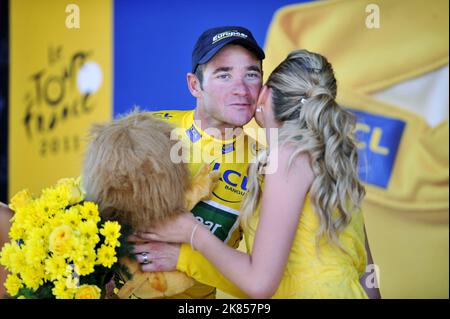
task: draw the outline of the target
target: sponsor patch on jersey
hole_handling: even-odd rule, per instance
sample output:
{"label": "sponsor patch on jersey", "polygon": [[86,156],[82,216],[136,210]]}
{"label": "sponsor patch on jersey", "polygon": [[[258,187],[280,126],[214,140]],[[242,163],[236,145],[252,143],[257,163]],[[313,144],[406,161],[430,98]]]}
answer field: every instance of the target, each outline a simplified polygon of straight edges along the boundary
{"label": "sponsor patch on jersey", "polygon": [[159,119],[163,119],[167,120],[172,118],[173,117],[170,113],[166,112],[153,112],[152,114],[155,118]]}
{"label": "sponsor patch on jersey", "polygon": [[201,139],[201,133],[196,129],[194,125],[191,126],[191,127],[186,130],[186,133],[190,140],[190,141],[194,143]]}
{"label": "sponsor patch on jersey", "polygon": [[356,135],[358,141],[359,157],[359,176],[363,182],[384,188],[388,187],[398,150],[406,123],[402,120],[394,118],[356,110],[348,109],[357,116]]}
{"label": "sponsor patch on jersey", "polygon": [[235,142],[231,142],[233,143],[224,144],[222,147],[222,154],[226,154],[234,151],[235,149]]}
{"label": "sponsor patch on jersey", "polygon": [[192,212],[197,219],[204,225],[209,228],[212,233],[222,241],[227,242],[231,236],[238,224],[238,218],[239,212],[230,208],[213,201],[212,200],[199,202],[192,210]]}

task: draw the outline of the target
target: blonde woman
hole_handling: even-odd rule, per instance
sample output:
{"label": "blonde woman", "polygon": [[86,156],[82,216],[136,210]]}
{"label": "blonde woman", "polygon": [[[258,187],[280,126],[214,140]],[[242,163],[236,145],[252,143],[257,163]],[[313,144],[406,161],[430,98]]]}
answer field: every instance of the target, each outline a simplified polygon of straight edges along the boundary
{"label": "blonde woman", "polygon": [[[227,278],[249,296],[255,298],[379,298],[378,288],[371,287],[365,269],[372,261],[366,239],[363,217],[360,206],[366,191],[358,179],[357,167],[358,159],[353,132],[355,123],[354,116],[336,103],[336,82],[332,67],[323,56],[303,50],[293,52],[274,70],[260,94],[255,118],[263,128],[278,128],[278,144],[259,154],[258,162],[249,167],[249,189],[242,204],[240,220],[249,250],[248,254],[232,249],[219,240],[206,227],[198,227],[199,223],[192,214],[187,213],[140,236],[150,240],[190,243],[192,247],[200,252]],[[275,162],[279,165],[274,173],[264,175],[265,166]]]}

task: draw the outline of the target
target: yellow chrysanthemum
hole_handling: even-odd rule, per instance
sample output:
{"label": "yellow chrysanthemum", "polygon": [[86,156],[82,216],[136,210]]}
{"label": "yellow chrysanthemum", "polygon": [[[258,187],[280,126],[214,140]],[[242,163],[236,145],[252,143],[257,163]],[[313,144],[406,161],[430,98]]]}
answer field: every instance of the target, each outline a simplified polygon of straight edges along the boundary
{"label": "yellow chrysanthemum", "polygon": [[105,235],[105,243],[106,245],[110,245],[112,247],[120,246],[120,244],[118,241],[118,239],[120,235],[120,230],[121,226],[117,222],[107,221],[104,225],[100,232],[104,237]]}
{"label": "yellow chrysanthemum", "polygon": [[92,220],[88,220],[79,224],[78,229],[80,232],[80,234],[85,241],[89,244],[93,246],[97,244],[100,239],[98,235],[99,230],[98,229],[96,222]]}
{"label": "yellow chrysanthemum", "polygon": [[7,269],[13,273],[18,273],[27,266],[26,260],[23,251],[20,247],[16,242],[11,242],[5,244],[0,254],[0,264],[4,265]]}
{"label": "yellow chrysanthemum", "polygon": [[34,291],[36,291],[39,287],[39,286],[43,284],[45,276],[45,267],[42,265],[34,265],[26,268],[21,271],[21,277],[23,281],[26,286]]}
{"label": "yellow chrysanthemum", "polygon": [[4,266],[9,270],[11,270],[10,266],[11,264],[11,260],[12,256],[16,253],[16,248],[18,248],[18,245],[14,243],[5,243],[0,254],[0,264]]}
{"label": "yellow chrysanthemum", "polygon": [[9,205],[10,208],[15,211],[19,210],[22,207],[33,199],[28,189],[23,189],[25,190],[20,191],[14,195],[12,199],[11,198],[11,202]]}
{"label": "yellow chrysanthemum", "polygon": [[62,185],[61,186],[57,186],[53,188],[47,188],[42,190],[42,194],[39,199],[47,204],[48,206],[45,212],[51,214],[54,210],[68,206],[70,203],[70,194],[68,189]]}
{"label": "yellow chrysanthemum", "polygon": [[73,206],[66,210],[62,217],[62,223],[70,226],[74,229],[77,229],[79,224],[81,221],[81,214],[79,210],[76,206]]}
{"label": "yellow chrysanthemum", "polygon": [[94,271],[95,263],[96,260],[95,255],[92,255],[87,258],[74,260],[77,265],[79,269],[79,274],[82,276],[87,275],[93,272]]}
{"label": "yellow chrysanthemum", "polygon": [[52,290],[52,292],[56,299],[73,299],[76,292],[76,288],[68,288],[66,285],[66,281],[64,277],[63,279],[55,281],[54,283],[54,287]]}
{"label": "yellow chrysanthemum", "polygon": [[64,220],[65,211],[64,209],[58,209],[53,212],[53,216],[50,217],[48,224],[52,229],[61,226],[63,223],[64,225],[63,218]]}
{"label": "yellow chrysanthemum", "polygon": [[35,207],[35,215],[40,219],[35,221],[44,224],[48,221],[48,219],[53,217],[56,212],[66,207],[67,201],[60,198],[58,194],[53,191],[52,196],[46,197],[40,197],[34,201]]}
{"label": "yellow chrysanthemum", "polygon": [[23,287],[23,284],[21,279],[16,275],[9,274],[7,277],[5,282],[4,285],[7,291],[7,292],[10,296],[14,296],[18,294],[19,289]]}
{"label": "yellow chrysanthemum", "polygon": [[58,256],[52,256],[52,257],[45,260],[45,266],[46,278],[49,280],[60,280],[65,275],[66,271],[67,264],[64,257]]}
{"label": "yellow chrysanthemum", "polygon": [[81,244],[80,247],[82,248],[78,250],[76,255],[73,256],[73,260],[75,264],[78,268],[78,273],[81,275],[86,275],[92,273],[94,270],[95,263],[96,261],[95,246],[91,245],[85,245]]}
{"label": "yellow chrysanthemum", "polygon": [[33,229],[29,234],[27,244],[30,240],[31,241],[35,242],[42,246],[44,246],[44,244],[48,239],[50,233],[50,229],[48,226],[48,224],[44,224],[42,227],[38,227]]}
{"label": "yellow chrysanthemum", "polygon": [[82,218],[87,220],[91,220],[97,223],[101,220],[100,219],[98,207],[95,203],[87,201],[85,202],[84,202],[82,206],[80,204],[80,209]]}
{"label": "yellow chrysanthemum", "polygon": [[30,239],[29,239],[23,249],[23,252],[25,256],[25,258],[28,264],[35,265],[40,264],[48,255],[48,253],[47,246],[43,246],[44,242],[40,240]]}
{"label": "yellow chrysanthemum", "polygon": [[14,221],[15,224],[18,223],[25,229],[25,232],[23,240],[25,240],[28,233],[33,229],[42,227],[46,223],[48,219],[45,212],[43,214],[43,210],[46,205],[41,200],[35,200],[22,208],[17,217],[17,220]]}
{"label": "yellow chrysanthemum", "polygon": [[21,239],[24,240],[27,238],[29,231],[35,227],[34,217],[36,213],[35,212],[35,203],[36,202],[32,201],[18,209],[15,213],[11,221],[12,223],[9,234],[12,239],[17,241]]}
{"label": "yellow chrysanthemum", "polygon": [[75,299],[99,299],[101,296],[101,292],[100,288],[95,285],[81,285],[76,292],[75,297]]}
{"label": "yellow chrysanthemum", "polygon": [[13,222],[13,224],[12,224],[8,234],[11,239],[17,241],[23,238],[24,238],[25,233],[25,229],[20,222]]}
{"label": "yellow chrysanthemum", "polygon": [[115,253],[115,249],[112,247],[104,245],[103,245],[98,249],[97,254],[97,262],[95,263],[103,265],[105,267],[110,268],[116,261],[117,263],[117,258]]}

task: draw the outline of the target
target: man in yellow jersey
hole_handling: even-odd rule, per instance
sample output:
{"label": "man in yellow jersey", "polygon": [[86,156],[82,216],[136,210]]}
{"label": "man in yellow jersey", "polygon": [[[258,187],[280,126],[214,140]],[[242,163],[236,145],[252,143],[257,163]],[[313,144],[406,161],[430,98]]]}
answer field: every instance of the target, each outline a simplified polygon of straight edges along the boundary
{"label": "man in yellow jersey", "polygon": [[[247,189],[247,165],[257,153],[258,147],[257,142],[244,133],[242,129],[253,117],[262,83],[262,60],[266,57],[249,30],[234,26],[226,26],[207,30],[199,37],[192,54],[192,70],[187,75],[188,88],[197,101],[195,110],[185,111],[164,111],[154,112],[155,116],[169,122],[181,131],[179,138],[187,142],[189,153],[189,168],[193,176],[203,164],[209,164],[211,169],[220,171],[221,178],[210,199],[199,203],[191,212],[219,238],[236,249],[242,237],[238,219],[240,204]],[[221,289],[226,291],[228,284],[233,291],[233,286],[205,259],[188,245],[178,245],[159,243],[136,243],[135,248],[136,258],[142,265],[143,271],[168,271],[176,269],[183,271],[198,281],[196,285],[174,298],[215,298],[215,288],[204,284],[215,285],[215,280],[221,280]]]}

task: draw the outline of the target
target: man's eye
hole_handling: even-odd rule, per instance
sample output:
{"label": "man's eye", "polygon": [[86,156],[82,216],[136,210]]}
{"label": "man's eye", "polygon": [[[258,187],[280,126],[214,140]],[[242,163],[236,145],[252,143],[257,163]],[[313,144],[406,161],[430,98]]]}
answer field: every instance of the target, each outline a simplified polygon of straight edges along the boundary
{"label": "man's eye", "polygon": [[256,72],[252,72],[254,73],[249,73],[248,72],[247,77],[252,78],[260,78],[260,74]]}
{"label": "man's eye", "polygon": [[229,79],[231,77],[230,74],[219,74],[217,77],[217,78],[222,79]]}

